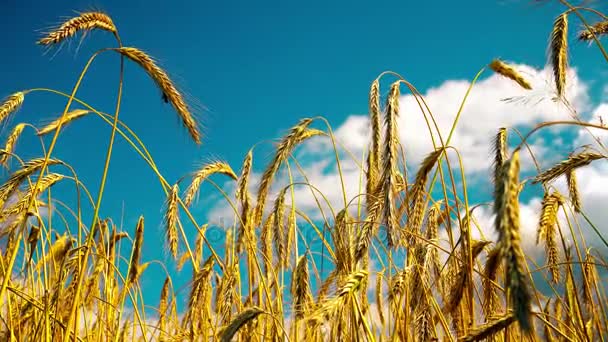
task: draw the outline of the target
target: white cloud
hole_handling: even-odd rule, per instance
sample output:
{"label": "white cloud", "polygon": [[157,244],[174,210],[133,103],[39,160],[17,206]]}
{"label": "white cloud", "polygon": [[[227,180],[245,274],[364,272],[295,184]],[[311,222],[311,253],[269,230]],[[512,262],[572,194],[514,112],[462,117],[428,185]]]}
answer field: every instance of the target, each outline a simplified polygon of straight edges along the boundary
{"label": "white cloud", "polygon": [[[563,104],[552,101],[553,87],[550,67],[539,70],[525,65],[518,65],[517,69],[532,83],[534,91],[526,91],[504,77],[494,74],[477,82],[467,100],[451,142],[458,150],[463,159],[465,172],[473,185],[475,180],[486,182],[492,159],[490,143],[499,127],[519,127],[523,133],[535,124],[546,120],[572,120]],[[300,156],[306,156],[307,161],[302,166],[310,183],[322,192],[336,212],[344,207],[342,179],[345,187],[347,201],[351,201],[360,193],[365,193],[365,180],[361,178],[361,164],[370,139],[369,119],[367,115],[351,115],[334,130],[335,137],[352,155],[340,151],[342,178],[338,172],[333,147],[329,139],[320,137],[303,144],[298,151]],[[423,157],[433,149],[425,121],[414,97],[405,93],[400,100],[399,133],[402,145],[405,149],[409,172],[415,171]],[[470,82],[462,80],[448,80],[437,87],[431,88],[424,95],[424,99],[431,109],[445,140]],[[608,181],[601,173],[591,170],[581,170],[579,181],[584,202],[588,203],[591,218],[596,222],[604,222],[600,201],[608,198],[598,185]],[[536,231],[541,198],[536,197],[521,205],[522,233],[525,251],[537,255],[543,252],[535,248]],[[587,113],[591,107],[586,84],[579,79],[575,69],[570,69],[568,86],[566,93],[570,103],[580,113]],[[553,151],[558,144],[560,148],[569,148],[569,141],[564,141],[555,131],[564,127],[556,126],[547,130],[555,133],[548,139],[538,135],[529,142],[534,154],[541,157],[543,163],[556,157]],[[299,185],[295,189],[296,206],[314,218],[320,218],[320,211],[309,187]],[[490,207],[482,207],[476,210],[476,216],[490,238],[495,241]],[[220,204],[210,210],[208,218],[233,217],[233,210],[220,199]],[[269,200],[274,201],[277,191],[289,182],[284,168],[276,178]],[[532,160],[527,152],[521,154],[523,171],[533,169]],[[597,121],[597,115],[608,110],[608,103],[596,108],[591,121]],[[305,181],[293,163],[291,169],[297,182]],[[256,174],[250,183],[252,194],[257,188],[260,174]],[[331,216],[321,196],[317,196],[327,216]],[[582,132],[575,142],[584,142]],[[506,98],[517,99],[512,101],[502,101]],[[384,87],[381,92],[385,94],[388,88]],[[514,134],[512,140],[519,140]],[[290,202],[290,194],[285,201]],[[352,207],[358,203],[354,199]],[[229,192],[233,193],[233,184]]]}

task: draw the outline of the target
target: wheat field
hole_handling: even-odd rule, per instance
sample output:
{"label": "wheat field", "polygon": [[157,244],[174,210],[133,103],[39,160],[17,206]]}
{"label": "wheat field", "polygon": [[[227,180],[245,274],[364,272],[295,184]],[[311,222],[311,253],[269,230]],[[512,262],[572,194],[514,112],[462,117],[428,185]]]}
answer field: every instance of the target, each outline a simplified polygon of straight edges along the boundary
{"label": "wheat field", "polygon": [[[492,168],[492,227],[497,239],[477,239],[478,223],[468,197],[463,164],[451,143],[453,130],[459,124],[461,107],[447,135],[439,131],[433,114],[416,88],[398,73],[386,72],[371,81],[368,97],[371,134],[364,158],[352,157],[360,167],[359,195],[344,199],[345,207],[327,207],[326,194],[314,184],[304,182],[323,214],[320,220],[294,205],[295,183],[275,189],[278,172],[286,172],[291,180],[302,171],[293,151],[310,139],[325,139],[333,148],[340,171],[339,155],[345,152],[324,117],[295,119],[292,128],[276,143],[273,156],[265,159],[251,148],[239,166],[213,160],[173,183],[165,179],[143,141],[119,118],[124,68],[140,68],[150,77],[196,144],[203,142],[200,124],[190,104],[166,71],[141,48],[125,45],[110,15],[100,12],[82,12],[46,33],[37,43],[50,48],[93,30],[114,36],[117,45],[94,52],[70,92],[41,88],[16,90],[0,103],[0,121],[11,123],[0,156],[0,162],[8,173],[0,188],[0,280],[0,335],[2,341],[459,341],[604,341],[608,333],[608,299],[604,282],[608,261],[585,240],[591,236],[608,248],[597,222],[588,221],[577,183],[578,169],[605,162],[608,151],[596,133],[608,129],[603,123],[583,122],[564,94],[568,84],[569,33],[575,22],[585,27],[576,38],[599,50],[606,63],[608,56],[599,39],[608,32],[608,18],[592,8],[576,7],[562,0],[564,12],[555,17],[548,46],[553,78],[551,100],[568,108],[570,120],[541,122],[523,135],[512,127],[495,127]],[[119,229],[115,217],[103,217],[100,208],[116,138],[123,139],[148,166],[166,195],[163,222],[165,245],[173,265],[189,265],[193,272],[186,291],[179,292],[168,272],[157,301],[143,301],[144,284],[139,279],[152,263],[143,252],[146,217],[140,216],[136,226]],[[78,179],[78,171],[53,155],[61,130],[83,116],[95,116],[112,128],[99,189],[90,189]],[[521,176],[522,158],[544,159],[529,148],[528,140],[546,129],[560,129],[574,126],[585,130],[597,144],[578,148],[565,159],[548,168],[540,168],[530,177]],[[208,224],[192,215],[202,184],[218,176],[235,183],[235,196],[217,190],[230,203],[236,222],[225,227],[225,246],[219,246],[207,237]],[[398,131],[399,99],[407,91],[417,99],[425,118],[434,146],[410,174]],[[121,60],[117,102],[114,112],[104,113],[77,96],[83,78],[101,54],[114,54]],[[543,189],[542,205],[537,215],[536,243],[544,252],[541,265],[523,252],[520,213],[520,193],[533,185]],[[44,125],[18,121],[17,111],[40,93],[51,93],[67,102],[58,119]],[[489,61],[471,83],[471,89],[482,73],[494,73],[530,92],[534,87],[516,67],[499,58]],[[53,137],[39,157],[23,160],[17,143],[23,134]],[[64,194],[51,188],[58,183],[71,182],[77,191]],[[57,222],[67,215],[76,224],[67,231]],[[567,184],[567,193],[560,193],[552,183],[563,178]],[[56,204],[76,194],[75,208]],[[260,182],[253,181],[254,166],[262,168]],[[199,234],[188,234],[185,225],[193,225]],[[92,215],[81,215],[85,206],[92,208]],[[311,237],[320,242],[314,248],[309,245]],[[581,232],[581,222],[591,232]]]}

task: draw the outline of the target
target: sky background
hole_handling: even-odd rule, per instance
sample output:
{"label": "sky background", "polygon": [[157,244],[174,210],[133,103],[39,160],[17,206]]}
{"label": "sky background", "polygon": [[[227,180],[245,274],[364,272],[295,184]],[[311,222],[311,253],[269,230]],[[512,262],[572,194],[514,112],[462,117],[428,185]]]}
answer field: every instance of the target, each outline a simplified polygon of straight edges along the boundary
{"label": "sky background", "polygon": [[[542,84],[542,70],[547,61],[546,48],[553,20],[562,7],[518,0],[440,1],[384,1],[371,4],[366,1],[309,1],[305,3],[282,1],[156,1],[27,1],[5,0],[0,5],[0,32],[4,32],[3,51],[0,57],[0,97],[19,90],[42,87],[69,92],[92,51],[116,44],[106,32],[92,32],[79,46],[79,39],[51,51],[35,44],[42,32],[80,11],[103,10],[113,18],[125,46],[138,47],[157,59],[197,108],[203,127],[203,145],[195,146],[170,106],[164,103],[152,81],[134,64],[126,63],[121,119],[144,141],[166,179],[172,183],[207,161],[219,158],[229,163],[237,173],[248,148],[261,141],[266,141],[253,156],[257,173],[271,159],[270,140],[279,138],[302,118],[323,115],[356,152],[358,146],[356,129],[366,125],[368,87],[378,74],[388,69],[400,73],[422,93],[431,96],[440,109],[455,113],[468,83],[481,68],[497,56],[521,65]],[[132,235],[139,214],[145,216],[146,228],[142,260],[168,260],[163,245],[162,218],[164,195],[155,175],[125,142],[118,136],[100,216],[111,217]],[[110,128],[94,116],[82,118],[62,131],[55,156],[71,164],[95,197],[101,175]],[[495,109],[511,124],[525,125],[534,120],[553,118],[560,110],[548,108],[516,112],[485,105],[486,93],[493,100],[496,87],[519,93],[513,85],[487,72],[481,77],[488,82],[475,94],[474,113],[461,119],[468,122],[460,135],[465,150],[487,142],[501,123],[489,118]],[[601,103],[608,74],[597,48],[572,40],[570,53],[577,80],[572,91],[586,116],[590,116]],[[95,61],[77,95],[104,112],[113,112],[119,68],[119,57],[106,52]],[[43,92],[28,95],[23,107],[3,130],[3,138],[18,121],[43,125],[59,116],[66,100]],[[150,266],[141,280],[147,296],[156,301],[164,279],[161,267]],[[209,218],[208,209],[223,213],[216,203],[206,203],[205,198],[216,200],[211,188],[203,187],[200,205],[193,210],[200,224]],[[16,150],[25,159],[41,155],[40,145],[29,129]],[[481,130],[480,140],[467,140],[475,126],[492,125],[490,130]],[[486,162],[490,155],[486,147],[476,156]],[[571,24],[571,37],[582,27],[577,20]],[[566,153],[570,146],[567,142],[552,149]],[[471,183],[481,185],[483,177],[473,173]],[[318,174],[321,181],[332,183],[325,171]],[[191,273],[183,270],[178,279],[187,280]],[[492,189],[480,185],[479,194],[486,194]],[[429,153],[430,149],[413,152],[414,156]],[[63,187],[70,198],[73,187]],[[389,89],[383,82],[383,95]],[[600,2],[592,4],[602,11]],[[539,204],[530,199],[532,208]],[[221,185],[226,179],[216,178]]]}

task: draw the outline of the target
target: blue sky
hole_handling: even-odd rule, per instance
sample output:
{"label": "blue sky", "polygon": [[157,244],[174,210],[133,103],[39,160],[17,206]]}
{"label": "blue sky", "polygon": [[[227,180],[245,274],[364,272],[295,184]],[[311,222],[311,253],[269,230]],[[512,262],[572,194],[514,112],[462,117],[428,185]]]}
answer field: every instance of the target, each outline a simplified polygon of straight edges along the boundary
{"label": "blue sky", "polygon": [[[121,117],[146,144],[167,180],[171,183],[211,158],[225,159],[238,173],[243,158],[251,146],[259,141],[278,138],[302,117],[324,115],[336,129],[353,115],[367,113],[367,93],[371,82],[382,71],[391,70],[401,73],[423,93],[450,80],[471,80],[478,71],[493,58],[499,57],[541,69],[546,61],[546,48],[552,22],[559,8],[551,4],[540,5],[518,0],[455,2],[451,1],[429,2],[386,1],[371,3],[364,1],[311,1],[304,3],[277,1],[254,2],[250,1],[178,1],[169,5],[164,1],[27,1],[5,0],[0,7],[0,31],[5,32],[4,53],[0,54],[0,96],[34,87],[46,87],[69,92],[92,51],[115,44],[105,32],[96,32],[87,37],[78,49],[78,39],[58,51],[47,52],[35,43],[41,31],[80,11],[100,8],[112,17],[120,32],[124,45],[138,47],[155,57],[201,110],[199,114],[204,126],[203,144],[195,147],[170,107],[162,102],[159,92],[145,74],[132,63],[126,65],[124,98]],[[147,218],[143,260],[164,259],[161,218],[164,196],[154,175],[145,163],[118,137],[102,208],[102,217],[110,216],[119,223],[124,206],[124,228],[131,233],[140,214]],[[96,194],[110,129],[96,117],[86,117],[67,128],[60,137],[55,156],[72,164],[92,192]],[[106,53],[94,63],[78,95],[100,109],[111,113],[115,101],[119,58]],[[604,63],[594,63],[601,57],[596,47],[585,49],[583,43],[573,42],[573,62],[579,77],[590,85],[589,96],[599,99],[606,76]],[[52,95],[39,93],[26,98],[24,106],[10,122],[47,123],[62,112],[65,101]],[[158,267],[150,267],[144,276],[146,292],[155,301],[164,279]],[[16,151],[23,157],[41,155],[39,147],[29,130]],[[271,152],[267,143],[254,157],[256,170],[267,163]],[[204,208],[195,210],[200,223],[204,222]],[[571,29],[576,32],[580,27],[576,22]],[[190,272],[182,272],[184,280]]]}

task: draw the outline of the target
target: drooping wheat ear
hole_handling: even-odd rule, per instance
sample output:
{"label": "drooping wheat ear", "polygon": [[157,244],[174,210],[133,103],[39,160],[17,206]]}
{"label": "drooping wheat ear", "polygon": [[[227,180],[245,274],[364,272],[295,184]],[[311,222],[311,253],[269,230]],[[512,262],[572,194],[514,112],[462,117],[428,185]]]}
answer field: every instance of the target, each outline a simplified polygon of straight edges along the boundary
{"label": "drooping wheat ear", "polygon": [[137,279],[139,271],[139,266],[142,249],[143,244],[144,222],[144,217],[140,216],[137,223],[136,227],[135,238],[133,245],[132,254],[127,278],[129,283],[133,283]]}
{"label": "drooping wheat ear", "polygon": [[531,91],[532,87],[528,81],[511,66],[502,61],[498,59],[494,59],[489,65],[490,68],[497,73],[510,79],[517,83],[523,88]]}
{"label": "drooping wheat ear", "polygon": [[566,85],[566,74],[568,66],[568,43],[567,39],[568,29],[568,21],[566,13],[563,13],[555,19],[550,39],[550,57],[555,81],[556,89],[558,97],[563,97]]}
{"label": "drooping wheat ear", "polygon": [[386,113],[385,122],[386,126],[385,139],[385,146],[383,158],[384,163],[382,176],[380,184],[382,185],[382,195],[384,199],[383,221],[386,225],[387,235],[387,244],[390,249],[397,244],[397,232],[399,228],[396,215],[396,211],[394,199],[394,192],[396,179],[397,163],[397,147],[399,142],[397,124],[397,118],[399,114],[400,81],[397,81],[392,84],[386,106]]}
{"label": "drooping wheat ear", "polygon": [[366,186],[367,198],[367,203],[371,202],[370,196],[372,195],[377,185],[380,169],[380,153],[381,135],[380,131],[381,127],[380,118],[380,104],[379,81],[376,79],[371,86],[369,94],[369,112],[371,124],[371,142],[370,151],[368,152],[367,165],[367,172],[366,176],[367,180]]}
{"label": "drooping wheat ear", "polygon": [[86,115],[90,113],[90,111],[81,109],[77,109],[66,113],[65,116],[60,117],[38,131],[37,136],[43,136],[57,129],[60,124],[64,127],[68,123]]}
{"label": "drooping wheat ear", "polygon": [[561,162],[549,169],[536,176],[532,182],[533,185],[540,182],[545,183],[554,179],[568,172],[580,167],[585,166],[591,163],[592,161],[600,159],[605,158],[604,156],[598,153],[592,152],[583,152],[578,154],[570,156],[569,158]]}
{"label": "drooping wheat ear", "polygon": [[90,31],[94,29],[104,30],[116,34],[117,30],[113,22],[109,16],[104,13],[98,12],[85,12],[87,13],[82,13],[78,16],[70,19],[59,26],[55,28],[44,37],[39,40],[37,44],[44,45],[51,45],[59,43],[74,36],[78,31]]}
{"label": "drooping wheat ear", "polygon": [[273,179],[281,164],[286,160],[293,149],[297,144],[301,137],[305,132],[307,127],[311,124],[313,120],[309,118],[304,118],[296,125],[290,131],[282,140],[277,149],[275,156],[263,173],[258,192],[257,202],[253,217],[254,226],[258,226],[261,224],[263,216],[265,203]]}
{"label": "drooping wheat ear", "polygon": [[136,48],[130,47],[123,47],[116,50],[120,53],[142,67],[153,80],[176,110],[184,125],[188,130],[192,138],[197,144],[201,144],[201,134],[196,120],[183,97],[165,71],[158,66],[153,59],[144,52]]}
{"label": "drooping wheat ear", "polygon": [[171,189],[168,195],[166,202],[165,224],[167,243],[170,251],[174,259],[177,259],[178,249],[178,230],[177,226],[178,218],[178,197],[179,189],[176,183]]}
{"label": "drooping wheat ear", "polygon": [[165,341],[165,337],[164,335],[166,331],[166,321],[168,305],[169,289],[170,280],[167,276],[163,285],[161,292],[159,307],[159,341]]}
{"label": "drooping wheat ear", "polygon": [[327,134],[323,131],[318,129],[314,129],[306,128],[299,136],[295,143],[295,145],[297,145],[301,143],[310,138],[321,135]]}
{"label": "drooping wheat ear", "polygon": [[64,179],[63,175],[55,173],[51,173],[46,175],[41,178],[37,188],[35,188],[32,184],[29,188],[17,202],[17,203],[5,210],[0,214],[0,222],[4,221],[8,216],[19,214],[26,214],[32,209],[28,207],[32,198],[36,198],[39,194],[43,192],[56,183]]}
{"label": "drooping wheat ear", "polygon": [[420,228],[422,224],[425,210],[424,206],[426,193],[425,190],[427,180],[430,173],[442,152],[443,152],[443,148],[439,148],[428,155],[421,164],[421,166],[416,175],[415,182],[411,191],[412,192],[411,197],[410,211],[408,218],[409,241],[410,246],[414,244],[416,236],[420,234]]}
{"label": "drooping wheat ear", "polygon": [[495,284],[497,281],[497,274],[499,269],[501,258],[501,247],[496,245],[488,254],[486,263],[484,267],[483,290],[483,308],[486,319],[486,321],[495,314],[500,305],[497,291],[498,289]]}
{"label": "drooping wheat ear", "polygon": [[553,283],[558,284],[560,280],[560,273],[557,266],[558,260],[558,253],[556,237],[557,231],[556,227],[558,210],[560,206],[564,204],[564,198],[557,192],[550,193],[552,194],[545,193],[542,203],[542,208],[537,236],[537,244],[544,241],[547,260],[550,270]]}
{"label": "drooping wheat ear", "polygon": [[304,254],[298,260],[296,267],[294,276],[292,280],[292,293],[294,306],[295,316],[297,319],[301,319],[304,315],[308,305],[312,299],[309,282],[309,275],[307,258]]}
{"label": "drooping wheat ear", "polygon": [[[5,202],[9,199],[9,197],[15,193],[21,183],[29,176],[40,169],[44,163],[45,158],[35,158],[28,161],[23,164],[22,168],[14,172],[9,178],[0,188],[0,208],[4,206]],[[59,160],[55,159],[49,159],[47,165],[50,166],[63,163]]]}
{"label": "drooping wheat ear", "polygon": [[265,311],[257,307],[253,307],[244,310],[232,320],[228,326],[223,331],[221,337],[221,342],[230,342],[239,329],[246,324],[264,312]]}
{"label": "drooping wheat ear", "polygon": [[480,341],[488,338],[507,328],[515,321],[516,317],[512,314],[509,314],[491,321],[479,326],[474,330],[472,331],[466,336],[462,338],[462,342],[467,342]]}
{"label": "drooping wheat ear", "polygon": [[186,206],[190,206],[195,198],[198,194],[201,183],[207,178],[213,174],[222,174],[227,176],[235,180],[238,178],[232,169],[227,163],[220,161],[215,161],[217,162],[212,162],[205,165],[197,171],[195,173],[193,177],[192,183],[190,184],[185,192],[184,203]]}
{"label": "drooping wheat ear", "polygon": [[7,166],[7,163],[10,156],[13,153],[18,139],[25,127],[25,123],[20,123],[15,126],[7,139],[3,152],[0,156],[0,164]]}
{"label": "drooping wheat ear", "polygon": [[501,173],[501,181],[496,184],[496,196],[494,205],[495,215],[495,226],[499,236],[499,243],[502,249],[501,253],[506,262],[506,286],[509,291],[510,301],[520,326],[525,332],[529,332],[531,328],[531,297],[527,284],[527,279],[525,273],[525,257],[521,248],[520,235],[519,201],[518,196],[520,162],[518,150],[503,165]]}
{"label": "drooping wheat ear", "polygon": [[573,207],[576,212],[580,213],[582,206],[580,194],[578,188],[576,174],[575,169],[570,171],[566,172],[566,176],[569,192],[569,196]]}
{"label": "drooping wheat ear", "polygon": [[595,24],[590,27],[590,29],[586,29],[581,31],[578,36],[578,39],[582,41],[588,41],[593,40],[593,35],[597,36],[598,40],[600,38],[599,36],[603,35],[608,34],[608,21],[603,21]]}
{"label": "drooping wheat ear", "polygon": [[0,106],[0,123],[4,121],[8,116],[16,111],[22,104],[24,100],[24,92],[18,92],[8,96]]}

